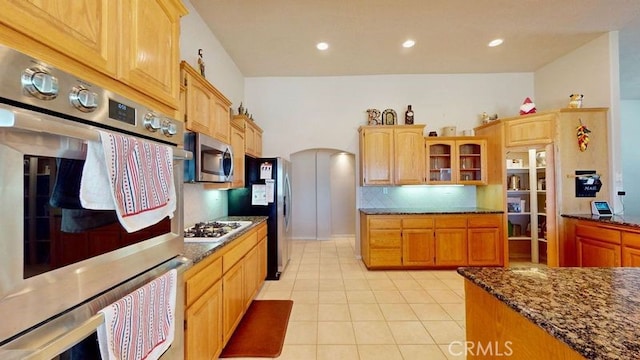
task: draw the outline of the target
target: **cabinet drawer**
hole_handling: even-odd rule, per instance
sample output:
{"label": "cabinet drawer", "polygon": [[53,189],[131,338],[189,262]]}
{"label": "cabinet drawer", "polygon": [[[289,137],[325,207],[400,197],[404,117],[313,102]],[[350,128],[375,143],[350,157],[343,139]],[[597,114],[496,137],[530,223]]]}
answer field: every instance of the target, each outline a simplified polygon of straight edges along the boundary
{"label": "cabinet drawer", "polygon": [[257,239],[260,240],[266,237],[267,235],[267,227],[266,223],[264,223],[258,227],[257,232]]}
{"label": "cabinet drawer", "polygon": [[371,249],[370,254],[370,266],[402,266],[401,249],[399,248],[397,249]]}
{"label": "cabinet drawer", "polygon": [[374,230],[370,231],[369,236],[369,242],[371,248],[389,248],[391,247],[396,248],[400,248],[401,244],[401,232],[398,228],[398,230]]}
{"label": "cabinet drawer", "polygon": [[450,217],[443,217],[435,219],[435,228],[467,228],[467,218],[460,216],[452,216]]}
{"label": "cabinet drawer", "polygon": [[492,228],[501,226],[502,219],[500,215],[482,215],[480,216],[473,216],[468,218],[468,226],[471,228]]}
{"label": "cabinet drawer", "polygon": [[222,258],[218,257],[212,261],[206,259],[202,261],[208,264],[198,264],[190,270],[197,271],[185,281],[187,307],[194,302],[212,286],[217,281],[222,277]]}
{"label": "cabinet drawer", "polygon": [[434,218],[418,217],[412,217],[408,218],[402,219],[402,227],[406,229],[426,229],[433,228],[434,224]]}
{"label": "cabinet drawer", "polygon": [[235,246],[223,255],[223,272],[225,273],[235,264],[247,254],[257,243],[257,232],[253,231],[249,233],[242,236],[238,239],[234,240],[236,242]]}
{"label": "cabinet drawer", "polygon": [[621,244],[621,240],[620,231],[592,226],[578,224],[575,228],[576,237],[580,237],[585,238],[598,240],[615,244]]}
{"label": "cabinet drawer", "polygon": [[369,229],[400,229],[402,220],[396,217],[391,218],[387,217],[373,217],[369,219]]}
{"label": "cabinet drawer", "polygon": [[636,233],[624,232],[622,232],[622,244],[626,246],[640,249],[640,234]]}

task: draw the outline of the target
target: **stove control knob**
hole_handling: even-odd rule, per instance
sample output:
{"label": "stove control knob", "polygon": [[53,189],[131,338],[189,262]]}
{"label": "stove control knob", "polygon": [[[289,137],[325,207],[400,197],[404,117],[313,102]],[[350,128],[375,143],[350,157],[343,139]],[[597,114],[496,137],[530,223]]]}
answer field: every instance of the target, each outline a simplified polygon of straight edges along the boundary
{"label": "stove control knob", "polygon": [[168,120],[164,122],[162,127],[162,131],[167,137],[171,137],[177,134],[177,126],[172,122]]}
{"label": "stove control knob", "polygon": [[29,94],[41,100],[51,100],[56,98],[58,94],[58,79],[47,71],[45,68],[39,67],[33,67],[25,70],[22,74],[21,81],[23,89]]}
{"label": "stove control knob", "polygon": [[85,113],[92,112],[98,107],[97,98],[97,94],[93,92],[82,86],[76,86],[70,91],[69,97],[71,104],[77,109]]}
{"label": "stove control knob", "polygon": [[161,119],[156,115],[152,113],[147,113],[145,116],[144,121],[144,125],[146,129],[152,132],[156,132],[158,130],[162,128],[161,121]]}

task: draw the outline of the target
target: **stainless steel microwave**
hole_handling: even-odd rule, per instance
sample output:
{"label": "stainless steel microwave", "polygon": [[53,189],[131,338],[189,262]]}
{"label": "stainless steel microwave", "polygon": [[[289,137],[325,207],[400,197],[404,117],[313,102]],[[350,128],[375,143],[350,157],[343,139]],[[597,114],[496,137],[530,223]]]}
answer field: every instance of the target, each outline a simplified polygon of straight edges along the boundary
{"label": "stainless steel microwave", "polygon": [[184,139],[184,144],[185,150],[193,152],[193,159],[185,162],[184,171],[184,182],[231,182],[233,179],[233,154],[231,146],[218,140],[201,133],[189,132],[185,132]]}

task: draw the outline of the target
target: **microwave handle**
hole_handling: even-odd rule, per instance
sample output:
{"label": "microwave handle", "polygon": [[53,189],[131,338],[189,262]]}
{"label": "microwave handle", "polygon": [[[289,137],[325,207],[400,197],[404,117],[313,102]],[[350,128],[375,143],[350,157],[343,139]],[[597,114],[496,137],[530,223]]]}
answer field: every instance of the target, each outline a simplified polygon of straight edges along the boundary
{"label": "microwave handle", "polygon": [[[55,120],[55,118],[44,115],[32,116],[14,112],[6,109],[0,108],[0,127],[11,128],[36,132],[44,132],[63,137],[69,137],[86,141],[93,141],[100,142],[100,135],[96,128],[85,128],[71,125]],[[193,158],[193,153],[179,148],[173,147],[174,159],[181,160],[189,160]]]}

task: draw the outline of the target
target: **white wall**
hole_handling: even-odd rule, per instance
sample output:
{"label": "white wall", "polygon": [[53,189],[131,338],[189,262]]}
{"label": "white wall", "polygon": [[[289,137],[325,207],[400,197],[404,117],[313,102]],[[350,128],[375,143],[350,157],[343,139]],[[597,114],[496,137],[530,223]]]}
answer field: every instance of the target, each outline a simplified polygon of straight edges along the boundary
{"label": "white wall", "polygon": [[354,209],[356,202],[356,171],[355,154],[343,153],[335,153],[331,155],[329,176],[331,192],[330,196],[331,208],[331,233],[332,237],[354,236],[356,232],[355,226],[356,222]]}
{"label": "white wall", "polygon": [[206,65],[205,72],[206,78],[233,103],[232,108],[237,111],[238,106],[244,98],[244,77],[236,65],[217,39],[188,0],[182,0],[190,13],[181,19],[181,34],[180,38],[181,58],[197,69],[198,49],[203,49],[203,58]]}
{"label": "white wall", "polygon": [[637,134],[640,134],[640,100],[625,100],[621,102],[621,142],[629,146],[622,146],[621,159],[622,165],[624,170],[623,174],[624,190],[626,194],[624,197],[624,212],[627,214],[640,215],[640,182],[637,180],[640,179],[640,159],[638,147],[638,139]]}
{"label": "white wall", "polygon": [[459,130],[470,129],[480,124],[479,115],[484,111],[505,117],[516,115],[524,98],[533,95],[533,73],[509,73],[502,74],[391,75],[367,76],[315,77],[248,78],[245,82],[245,97],[259,126],[264,129],[263,152],[266,156],[279,156],[287,158],[294,152],[314,148],[326,148],[339,149],[358,154],[358,127],[366,124],[366,108],[376,108],[382,110],[390,107],[396,111],[401,120],[408,104],[413,105],[416,124],[427,124],[427,131],[434,130],[440,132],[442,127],[456,124]]}
{"label": "white wall", "polygon": [[574,51],[537,70],[534,77],[535,87],[535,97],[534,101],[538,110],[549,110],[567,107],[570,93],[579,93],[584,94],[583,107],[609,107],[609,127],[610,167],[611,178],[614,182],[610,188],[609,198],[613,201],[612,205],[618,210],[620,206],[615,197],[616,191],[622,188],[622,171],[620,137],[619,69],[618,32],[610,32],[586,44]]}

